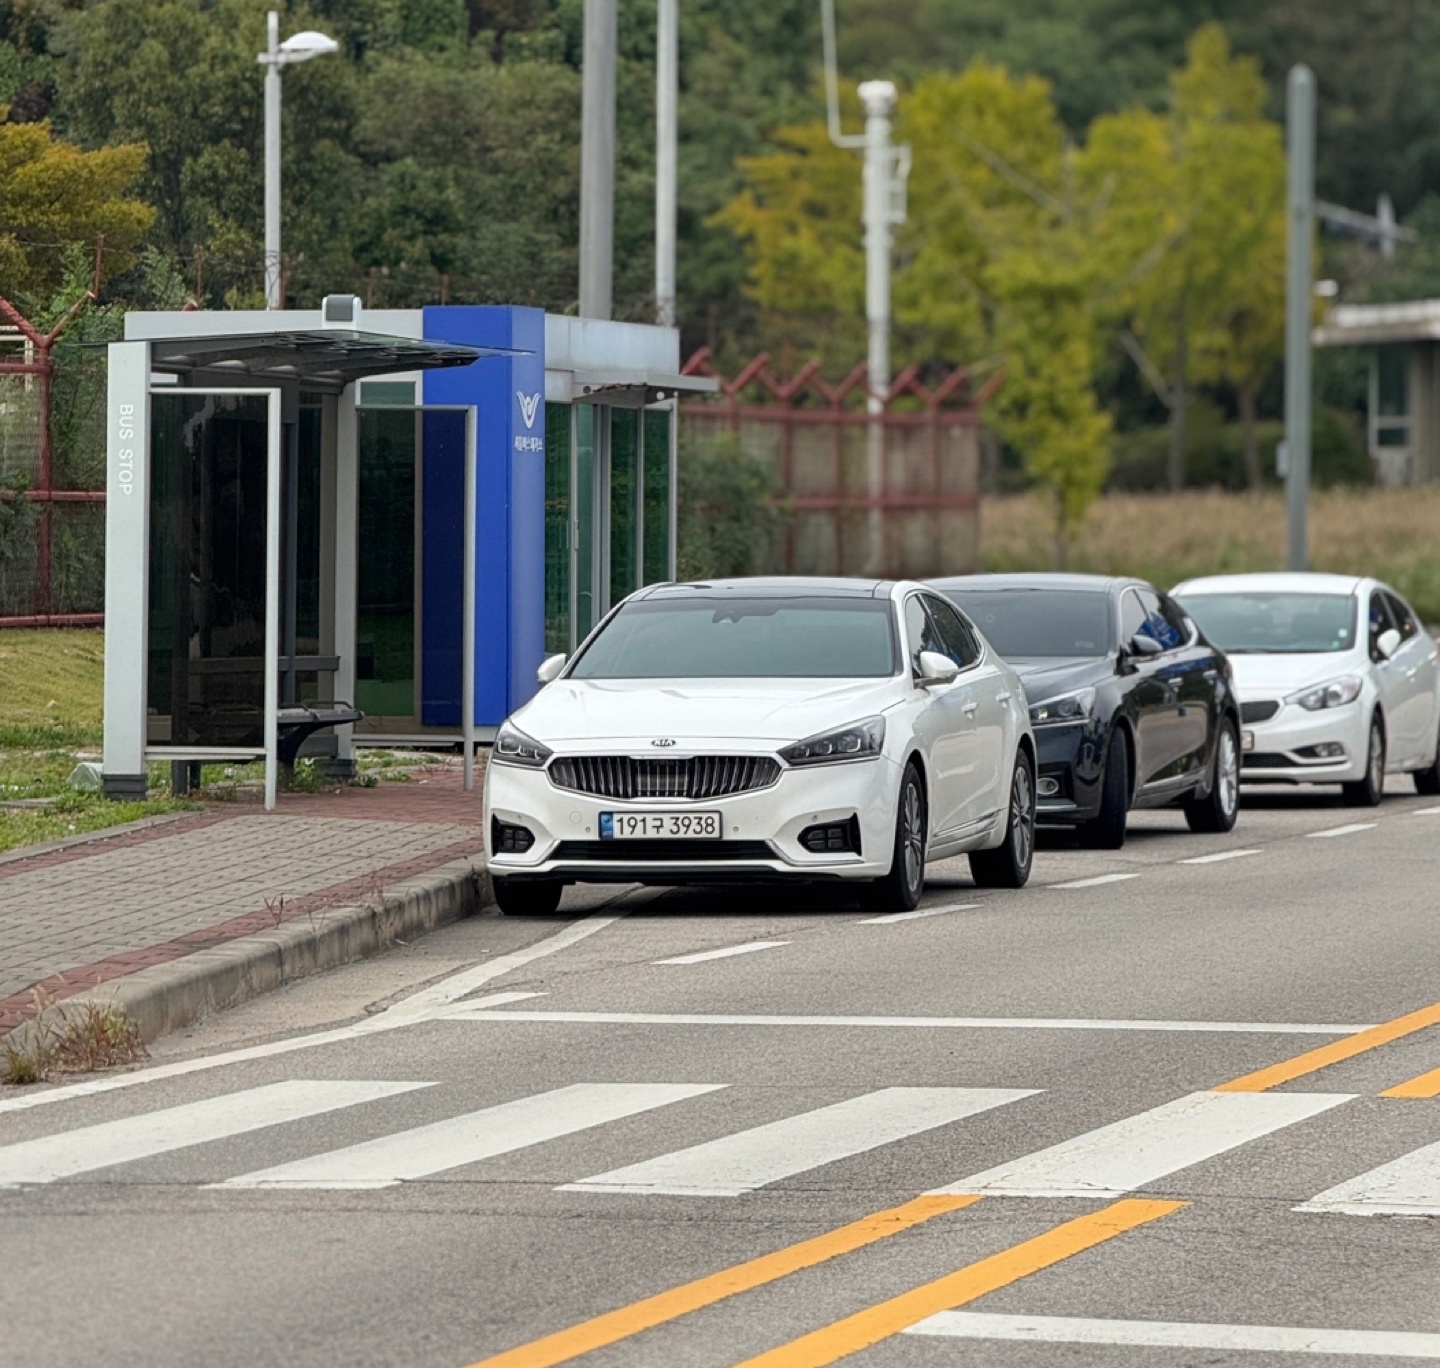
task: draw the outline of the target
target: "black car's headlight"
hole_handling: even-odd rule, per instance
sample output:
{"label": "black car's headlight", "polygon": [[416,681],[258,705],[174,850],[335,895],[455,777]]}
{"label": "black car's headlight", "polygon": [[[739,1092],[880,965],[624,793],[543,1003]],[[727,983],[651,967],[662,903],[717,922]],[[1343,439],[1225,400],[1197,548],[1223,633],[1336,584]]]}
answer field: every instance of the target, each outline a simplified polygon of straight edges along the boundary
{"label": "black car's headlight", "polygon": [[508,723],[501,726],[495,740],[492,753],[492,762],[535,768],[542,768],[554,752],[549,748],[520,731]]}
{"label": "black car's headlight", "polygon": [[811,737],[781,749],[778,754],[791,766],[800,766],[838,762],[878,757],[882,751],[885,734],[885,723],[882,717],[874,716],[838,729]]}
{"label": "black car's headlight", "polygon": [[1068,693],[1031,705],[1029,712],[1032,725],[1037,726],[1077,722],[1087,720],[1093,715],[1096,698],[1096,688],[1090,687]]}
{"label": "black car's headlight", "polygon": [[1313,686],[1287,696],[1284,702],[1297,704],[1307,711],[1317,711],[1328,708],[1342,706],[1354,701],[1360,694],[1362,687],[1362,679],[1352,676],[1345,676],[1325,683]]}

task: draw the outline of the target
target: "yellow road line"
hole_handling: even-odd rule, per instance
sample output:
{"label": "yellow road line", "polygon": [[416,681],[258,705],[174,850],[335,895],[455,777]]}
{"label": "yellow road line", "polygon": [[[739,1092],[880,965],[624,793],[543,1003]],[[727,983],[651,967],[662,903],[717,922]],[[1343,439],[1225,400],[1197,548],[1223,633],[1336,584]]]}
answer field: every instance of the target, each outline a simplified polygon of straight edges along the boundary
{"label": "yellow road line", "polygon": [[956,1308],[1141,1225],[1169,1214],[1188,1203],[1130,1198],[1059,1226],[1043,1234],[745,1361],[737,1368],[821,1368],[890,1337],[940,1311]]}
{"label": "yellow road line", "polygon": [[1273,1065],[1220,1085],[1214,1090],[1224,1092],[1261,1092],[1376,1048],[1433,1025],[1440,1024],[1440,1002]]}
{"label": "yellow road line", "polygon": [[1440,1096],[1440,1067],[1384,1091],[1380,1095],[1385,1097],[1406,1098],[1432,1098]]}
{"label": "yellow road line", "polygon": [[843,1227],[649,1297],[473,1364],[470,1368],[547,1368],[635,1335],[693,1311],[905,1231],[935,1217],[979,1202],[979,1194],[927,1194],[896,1207],[879,1211]]}

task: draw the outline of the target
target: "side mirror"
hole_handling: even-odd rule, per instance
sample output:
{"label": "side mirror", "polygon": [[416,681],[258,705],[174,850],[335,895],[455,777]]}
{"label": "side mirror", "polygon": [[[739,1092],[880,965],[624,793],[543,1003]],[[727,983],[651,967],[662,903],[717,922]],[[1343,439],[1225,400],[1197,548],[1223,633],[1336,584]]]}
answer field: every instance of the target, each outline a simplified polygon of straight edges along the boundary
{"label": "side mirror", "polygon": [[1401,635],[1394,627],[1381,632],[1376,641],[1376,650],[1383,659],[1389,660],[1400,647],[1402,640]]}
{"label": "side mirror", "polygon": [[569,657],[564,653],[548,656],[537,669],[536,676],[538,683],[543,686],[558,678]]}
{"label": "side mirror", "polygon": [[1137,634],[1130,639],[1127,648],[1132,655],[1142,657],[1151,657],[1162,653],[1163,649],[1160,643],[1150,636],[1142,634]]}
{"label": "side mirror", "polygon": [[919,675],[918,682],[921,687],[929,687],[947,684],[954,681],[959,673],[959,667],[948,657],[937,652],[922,651],[919,656]]}

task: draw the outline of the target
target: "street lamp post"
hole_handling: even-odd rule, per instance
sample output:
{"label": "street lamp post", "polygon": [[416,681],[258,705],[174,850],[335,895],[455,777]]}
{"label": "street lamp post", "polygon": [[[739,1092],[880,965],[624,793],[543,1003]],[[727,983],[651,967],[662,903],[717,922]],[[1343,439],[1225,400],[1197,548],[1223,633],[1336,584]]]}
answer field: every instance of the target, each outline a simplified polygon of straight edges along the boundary
{"label": "street lamp post", "polygon": [[305,30],[279,42],[279,12],[272,11],[267,14],[267,49],[256,58],[266,68],[264,90],[264,211],[265,249],[264,266],[266,307],[273,310],[281,307],[281,67],[338,52],[337,41],[314,30]]}

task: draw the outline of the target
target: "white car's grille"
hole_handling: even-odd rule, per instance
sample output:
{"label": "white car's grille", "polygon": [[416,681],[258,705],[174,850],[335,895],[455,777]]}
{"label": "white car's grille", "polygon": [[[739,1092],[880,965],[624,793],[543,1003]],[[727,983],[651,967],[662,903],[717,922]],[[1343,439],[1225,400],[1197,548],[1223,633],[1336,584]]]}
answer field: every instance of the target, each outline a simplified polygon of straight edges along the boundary
{"label": "white car's grille", "polygon": [[619,799],[653,798],[703,800],[766,788],[777,781],[782,770],[777,760],[768,756],[701,756],[669,759],[621,756],[556,757],[549,766],[551,781],[561,788],[600,797]]}

